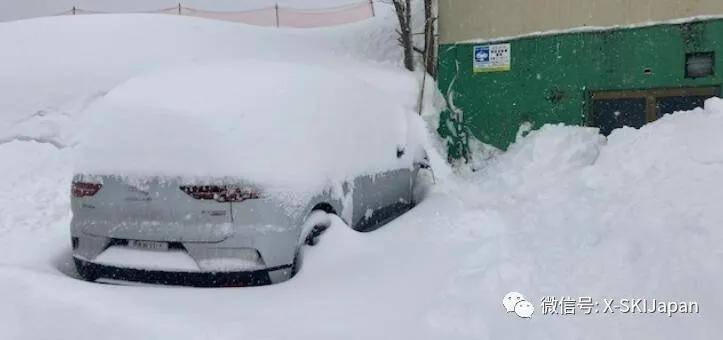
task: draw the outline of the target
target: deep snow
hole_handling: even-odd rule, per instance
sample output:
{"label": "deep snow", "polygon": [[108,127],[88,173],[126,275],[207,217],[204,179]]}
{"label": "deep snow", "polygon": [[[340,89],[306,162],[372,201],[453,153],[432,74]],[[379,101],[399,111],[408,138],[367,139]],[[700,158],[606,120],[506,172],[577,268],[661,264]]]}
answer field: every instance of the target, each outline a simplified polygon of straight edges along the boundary
{"label": "deep snow", "polygon": [[[52,17],[0,23],[0,39],[7,48],[0,49],[0,87],[3,91],[0,101],[0,143],[19,138],[51,143],[60,147],[75,144],[74,128],[81,118],[80,114],[93,102],[121,83],[131,78],[156,71],[195,63],[249,58],[259,60],[321,65],[334,68],[354,70],[364,77],[366,68],[372,73],[400,71],[390,62],[399,60],[399,52],[392,40],[372,38],[376,36],[391,36],[394,29],[391,9],[383,5],[376,17],[364,22],[337,27],[306,30],[264,28],[204,19],[155,14],[95,15],[71,17]],[[412,76],[399,76],[391,85],[407,82],[407,88],[417,80]],[[350,66],[362,60],[368,67],[357,68]]]}
{"label": "deep snow", "polygon": [[[18,95],[0,99],[0,123],[7,142],[0,142],[0,308],[0,339],[148,339],[167,338],[196,339],[372,339],[599,339],[622,338],[665,339],[715,339],[722,333],[723,301],[719,278],[723,268],[721,192],[723,173],[723,101],[709,100],[704,109],[670,115],[639,130],[621,129],[605,140],[592,128],[548,126],[522,137],[508,151],[479,162],[475,173],[446,167],[440,155],[432,153],[437,183],[414,210],[371,234],[354,233],[337,218],[318,246],[307,250],[303,269],[294,279],[279,285],[249,288],[203,289],[101,285],[75,280],[70,260],[69,217],[69,189],[77,141],[74,123],[86,120],[82,109],[92,103],[94,94],[103,94],[126,80],[152,71],[169,60],[178,63],[230,58],[223,52],[237,47],[227,41],[246,40],[256,43],[261,55],[286,43],[284,36],[299,33],[280,31],[274,34],[187,18],[160,23],[145,16],[117,17],[112,26],[91,18],[64,24],[56,18],[1,24],[0,41],[8,41],[7,31],[25,35],[23,52],[0,51],[0,90]],[[515,289],[537,304],[543,296],[639,297],[699,301],[701,314],[664,316],[659,314],[543,316],[538,309],[529,321],[504,313],[501,297]],[[336,32],[322,30],[306,33],[325,48],[314,44],[297,47],[297,62],[342,66],[380,51],[368,46],[394,46],[380,35],[373,41],[353,44],[346,39],[349,32],[381,32],[393,27],[382,19]],[[397,98],[408,111],[416,108],[415,76],[398,71],[389,63],[359,65],[359,74]],[[52,44],[67,34],[86,35],[91,27],[94,33],[110,29],[128,34],[116,40],[134,44],[107,44],[79,51]],[[195,43],[220,53],[198,56],[199,50],[177,44],[163,45],[179,30],[198,35]],[[63,69],[81,70],[84,63],[93,68],[79,74],[76,83]],[[46,63],[38,54],[65,51]],[[350,46],[357,49],[338,57],[329,56]],[[97,60],[116,57],[106,68]],[[45,32],[44,38],[31,38],[33,32]],[[47,38],[47,32],[56,32],[60,37]],[[318,51],[329,58],[316,59]]]}
{"label": "deep snow", "polygon": [[[638,130],[627,128],[615,131],[606,141],[595,129],[548,125],[517,141],[506,153],[487,161],[486,167],[447,189],[450,196],[458,197],[466,208],[456,221],[449,223],[447,236],[467,252],[458,262],[456,271],[431,308],[428,320],[436,328],[451,335],[460,333],[479,338],[558,338],[714,339],[720,334],[723,303],[719,275],[723,269],[723,215],[718,207],[722,199],[723,152],[719,130],[723,125],[723,100],[710,99],[705,108],[667,116]],[[537,316],[522,324],[499,312],[501,297],[509,291],[521,291],[538,306],[542,297],[644,298],[668,301],[699,301],[702,312],[692,315],[636,314],[556,316]]]}
{"label": "deep snow", "polygon": [[[723,215],[717,207],[723,196],[719,189],[723,166],[719,129],[723,128],[723,100],[709,100],[707,109],[668,116],[639,130],[625,129],[616,132],[606,141],[590,128],[547,126],[518,141],[508,152],[489,160],[483,171],[459,175],[438,171],[438,184],[416,209],[370,235],[353,232],[337,219],[318,247],[308,249],[302,273],[289,282],[275,286],[233,289],[202,289],[107,286],[69,279],[68,217],[68,151],[33,142],[15,142],[0,147],[0,157],[17,161],[2,163],[3,182],[0,239],[3,251],[0,285],[4,303],[0,309],[0,321],[9,339],[44,338],[90,339],[99,338],[153,338],[172,336],[191,339],[260,338],[342,338],[503,339],[715,338],[720,331],[722,301],[719,282],[723,252],[720,227]],[[699,301],[701,314],[666,316],[662,314],[546,316],[538,314],[528,321],[503,313],[501,296],[515,289],[536,300],[544,296],[638,297]]]}

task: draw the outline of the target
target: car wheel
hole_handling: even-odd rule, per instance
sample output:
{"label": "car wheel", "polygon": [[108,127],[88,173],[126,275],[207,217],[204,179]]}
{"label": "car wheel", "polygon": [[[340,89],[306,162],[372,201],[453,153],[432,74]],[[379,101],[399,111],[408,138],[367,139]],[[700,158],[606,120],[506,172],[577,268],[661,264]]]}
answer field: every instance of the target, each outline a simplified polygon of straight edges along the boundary
{"label": "car wheel", "polygon": [[303,263],[303,245],[314,246],[319,242],[321,234],[328,229],[331,224],[330,215],[329,213],[322,210],[313,210],[307,218],[302,227],[302,235],[305,235],[302,240],[301,244],[297,248],[293,260],[291,270],[291,277],[295,276],[300,270]]}
{"label": "car wheel", "polygon": [[294,277],[299,271],[301,267],[302,263],[302,261],[301,248],[297,248],[292,264],[291,270],[290,277]]}
{"label": "car wheel", "polygon": [[307,236],[305,240],[305,244],[310,246],[314,246],[318,244],[320,236],[328,227],[329,226],[322,225],[318,225],[313,227],[311,231]]}
{"label": "car wheel", "polygon": [[305,222],[302,228],[305,235],[304,244],[311,246],[318,244],[320,235],[324,233],[328,229],[331,224],[331,221],[329,217],[329,213],[321,210],[314,210],[309,216]]}

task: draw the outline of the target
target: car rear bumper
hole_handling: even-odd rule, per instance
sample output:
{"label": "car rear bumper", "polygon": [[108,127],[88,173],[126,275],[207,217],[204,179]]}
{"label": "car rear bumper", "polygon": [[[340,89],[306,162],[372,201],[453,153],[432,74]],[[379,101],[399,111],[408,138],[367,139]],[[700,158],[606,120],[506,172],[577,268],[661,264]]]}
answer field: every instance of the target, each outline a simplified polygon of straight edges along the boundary
{"label": "car rear bumper", "polygon": [[261,286],[283,281],[291,276],[291,264],[259,270],[243,272],[180,272],[118,267],[91,262],[74,256],[75,266],[84,279],[106,279],[110,280],[154,284],[197,287],[226,287]]}
{"label": "car rear bumper", "polygon": [[[266,228],[240,227],[234,231],[234,235],[221,242],[213,243],[208,242],[160,241],[169,245],[168,251],[137,251],[128,244],[129,240],[101,237],[85,234],[81,232],[72,234],[73,256],[81,260],[99,265],[111,267],[130,268],[145,271],[218,273],[223,272],[252,272],[287,267],[292,263],[299,244],[297,228],[279,228],[270,226]],[[139,236],[140,241],[145,239]],[[174,258],[168,258],[175,254]]]}

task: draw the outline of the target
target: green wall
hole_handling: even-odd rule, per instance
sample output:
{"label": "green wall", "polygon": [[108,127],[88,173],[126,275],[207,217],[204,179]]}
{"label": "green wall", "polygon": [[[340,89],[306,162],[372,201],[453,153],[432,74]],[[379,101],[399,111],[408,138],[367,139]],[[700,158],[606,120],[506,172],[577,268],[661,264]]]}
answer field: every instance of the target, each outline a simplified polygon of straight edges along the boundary
{"label": "green wall", "polygon": [[[473,46],[482,44],[447,44],[439,47],[439,87],[448,100],[452,97],[454,106],[462,113],[458,122],[450,109],[443,113],[439,132],[447,138],[452,158],[464,157],[467,134],[505,150],[513,141],[522,122],[531,122],[536,129],[547,123],[586,124],[587,104],[591,91],[710,86],[723,84],[723,19],[676,24],[664,24],[638,28],[614,29],[591,32],[580,32],[522,38],[504,41],[511,43],[511,70],[507,72],[489,73],[473,73]],[[685,79],[685,53],[716,51],[715,76],[693,79]],[[650,74],[644,73],[645,68],[652,70]]]}

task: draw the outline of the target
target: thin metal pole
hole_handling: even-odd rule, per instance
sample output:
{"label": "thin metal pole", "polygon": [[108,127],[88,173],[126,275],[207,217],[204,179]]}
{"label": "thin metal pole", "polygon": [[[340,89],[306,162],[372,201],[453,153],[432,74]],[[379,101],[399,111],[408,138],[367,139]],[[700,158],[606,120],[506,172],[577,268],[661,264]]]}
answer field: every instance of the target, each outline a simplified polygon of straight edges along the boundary
{"label": "thin metal pole", "polygon": [[418,115],[421,116],[423,112],[426,84],[427,72],[425,67],[423,67],[423,75],[422,79],[421,92],[419,97],[418,106]]}
{"label": "thin metal pole", "polygon": [[369,0],[369,4],[371,9],[372,17],[375,17],[375,10],[373,2],[373,0]]}
{"label": "thin metal pole", "polygon": [[277,2],[275,6],[276,22],[276,26],[277,28],[280,27],[279,14],[279,7]]}
{"label": "thin metal pole", "polygon": [[423,112],[425,92],[426,86],[427,73],[431,71],[426,68],[429,64],[429,60],[430,54],[434,52],[431,40],[432,40],[431,35],[432,28],[431,24],[428,19],[426,26],[426,30],[425,39],[426,37],[425,45],[425,49],[423,57],[423,70],[422,85],[421,92],[418,104],[418,114],[421,116]]}

